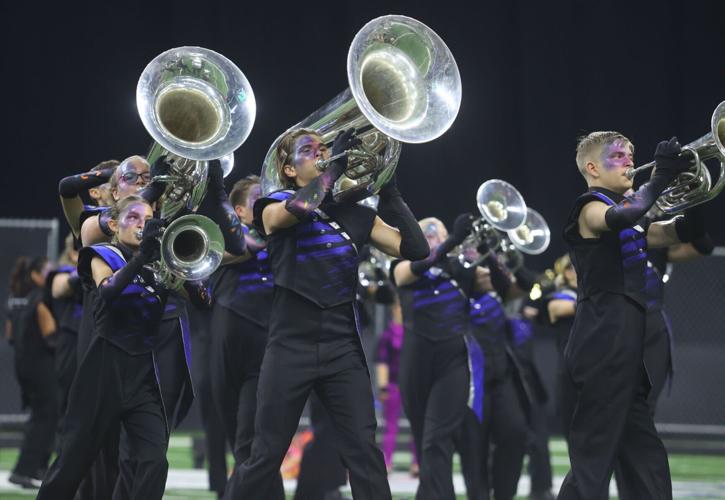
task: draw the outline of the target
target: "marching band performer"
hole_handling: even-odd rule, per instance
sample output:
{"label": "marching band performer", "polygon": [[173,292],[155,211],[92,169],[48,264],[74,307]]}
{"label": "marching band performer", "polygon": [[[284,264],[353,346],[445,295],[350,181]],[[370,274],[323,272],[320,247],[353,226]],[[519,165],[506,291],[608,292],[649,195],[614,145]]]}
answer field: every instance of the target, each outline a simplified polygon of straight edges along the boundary
{"label": "marching band performer", "polygon": [[[260,182],[258,176],[248,176],[235,184],[229,195],[229,200],[247,233],[247,253],[235,263],[224,265],[216,272],[212,289],[213,305],[210,331],[212,336],[211,355],[215,361],[211,367],[212,390],[214,401],[222,417],[225,432],[237,466],[249,458],[254,429],[258,380],[267,341],[274,283],[268,260],[268,254],[264,243],[252,227],[254,202],[260,197]],[[275,478],[277,491],[282,492],[281,474]]]}
{"label": "marching band performer", "polygon": [[168,444],[168,427],[158,384],[155,361],[152,350],[163,312],[167,291],[157,285],[144,265],[158,257],[161,221],[151,220],[153,213],[150,205],[140,197],[127,196],[114,207],[108,221],[109,228],[117,235],[113,243],[84,247],[79,256],[79,272],[84,286],[91,292],[96,335],[80,364],[70,393],[60,454],[49,470],[38,495],[39,499],[72,499],[81,481],[102,445],[106,434],[116,422],[122,422],[130,453],[137,465],[129,498],[160,499],[163,494],[168,466],[165,455]]}
{"label": "marching band performer", "polygon": [[690,214],[670,224],[654,223],[644,227],[640,221],[667,185],[690,166],[690,158],[680,155],[682,149],[675,138],[659,143],[655,153],[657,167],[649,181],[628,198],[623,195],[633,185],[626,173],[633,165],[633,144],[619,132],[593,132],[579,141],[577,148],[577,165],[589,188],[586,193],[578,197],[569,216],[564,233],[578,277],[579,293],[575,320],[565,352],[566,374],[565,414],[569,423],[566,434],[569,445],[571,468],[565,479],[559,494],[560,499],[595,499],[608,497],[608,485],[616,459],[623,465],[622,488],[635,498],[673,498],[666,450],[656,432],[647,400],[649,385],[643,361],[646,311],[645,281],[646,277],[647,247],[660,247],[694,239],[701,234],[701,221]]}
{"label": "marching band performer", "polygon": [[44,302],[45,258],[18,257],[11,273],[8,303],[8,319],[6,325],[6,336],[14,348],[15,373],[21,389],[22,407],[30,409],[30,416],[23,438],[18,458],[9,478],[10,482],[26,488],[38,488],[47,468],[53,447],[58,413],[53,354],[50,344],[58,326],[49,308]]}
{"label": "marching band performer", "polygon": [[[330,153],[319,135],[313,130],[295,129],[282,136],[277,149],[277,176],[286,188],[259,199],[254,206],[254,226],[267,237],[270,264],[275,280],[268,342],[260,373],[254,436],[250,458],[237,468],[228,485],[225,498],[278,498],[269,491],[298,423],[299,418],[310,391],[314,390],[330,414],[338,432],[340,453],[349,473],[353,494],[356,498],[380,500],[391,497],[383,457],[375,442],[376,424],[370,378],[359,337],[356,317],[357,253],[368,240],[386,253],[416,259],[425,257],[428,249],[412,214],[392,181],[380,191],[379,218],[372,209],[353,202],[333,204],[328,196],[335,182],[347,168],[347,156],[340,157],[321,172],[316,168],[317,160],[329,158]],[[339,133],[332,147],[333,156],[357,146],[354,129]],[[388,226],[383,219],[399,229]]]}
{"label": "marching band performer", "polygon": [[468,298],[476,287],[476,268],[464,268],[456,259],[448,258],[447,254],[464,240],[471,230],[472,218],[468,213],[456,217],[452,234],[448,234],[442,222],[434,218],[422,219],[419,224],[425,235],[430,249],[429,258],[419,260],[395,260],[391,265],[391,277],[398,290],[402,309],[405,333],[400,362],[400,385],[404,408],[410,423],[419,459],[420,479],[416,499],[455,499],[452,477],[452,458],[454,450],[454,436],[462,425],[469,393],[469,374],[466,338],[470,331],[469,307]]}

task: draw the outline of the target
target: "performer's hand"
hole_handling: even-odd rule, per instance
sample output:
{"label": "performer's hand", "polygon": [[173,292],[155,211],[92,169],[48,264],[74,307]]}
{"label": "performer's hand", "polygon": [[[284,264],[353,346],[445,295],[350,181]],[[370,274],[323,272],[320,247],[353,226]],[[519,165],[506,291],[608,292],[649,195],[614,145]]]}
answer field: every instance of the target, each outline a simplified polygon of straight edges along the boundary
{"label": "performer's hand", "polygon": [[490,248],[485,238],[485,236],[476,247],[476,251],[482,256],[486,255],[490,252]]}
{"label": "performer's hand", "polygon": [[[346,130],[339,132],[332,145],[331,156],[335,156],[339,154],[353,149],[361,143],[360,139],[355,136],[355,128],[351,128]],[[342,157],[334,162],[343,166],[343,169],[347,167],[348,159],[346,155]]]}
{"label": "performer's hand", "polygon": [[474,219],[470,213],[465,213],[458,215],[454,222],[453,230],[450,236],[458,244],[462,243],[466,237],[470,234],[472,228],[472,224]]}
{"label": "performer's hand", "polygon": [[153,180],[156,176],[168,175],[171,168],[170,164],[166,161],[167,157],[166,155],[162,155],[156,159],[150,168],[150,172]]}
{"label": "performer's hand", "polygon": [[672,137],[669,141],[663,141],[658,144],[655,153],[656,171],[669,177],[674,178],[679,174],[688,170],[692,164],[692,157],[688,154],[682,155],[681,147],[676,137]]}
{"label": "performer's hand", "polygon": [[142,239],[139,248],[141,255],[148,261],[155,260],[160,251],[160,236],[162,235],[165,222],[160,219],[150,219],[145,222]]}

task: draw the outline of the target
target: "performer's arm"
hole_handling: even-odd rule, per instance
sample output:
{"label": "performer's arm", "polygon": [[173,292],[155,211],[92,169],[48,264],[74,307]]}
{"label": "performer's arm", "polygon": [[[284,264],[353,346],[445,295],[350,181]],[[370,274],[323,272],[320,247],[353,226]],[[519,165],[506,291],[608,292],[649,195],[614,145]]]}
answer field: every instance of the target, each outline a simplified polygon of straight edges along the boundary
{"label": "performer's arm", "polygon": [[91,262],[92,274],[101,298],[105,301],[111,301],[117,298],[141,270],[144,265],[152,260],[158,253],[160,244],[159,237],[164,222],[156,218],[145,222],[143,238],[139,247],[139,252],[122,267],[114,273],[108,265],[99,257],[94,257]]}
{"label": "performer's arm", "polygon": [[429,256],[429,248],[425,237],[414,215],[403,199],[397,187],[395,175],[379,192],[379,200],[378,211],[381,216],[376,218],[371,237],[372,243],[378,248],[391,256],[400,257],[412,261],[422,260]]}
{"label": "performer's arm", "polygon": [[404,286],[414,282],[429,269],[439,262],[444,259],[449,252],[458,245],[462,243],[465,238],[470,232],[472,223],[472,219],[471,215],[466,213],[458,216],[454,223],[453,230],[449,237],[430,252],[427,258],[421,260],[415,261],[406,260],[399,263],[393,271],[393,276],[397,286]]}
{"label": "performer's arm", "polygon": [[80,279],[76,269],[71,272],[66,272],[58,273],[53,277],[51,285],[51,294],[54,299],[67,298],[71,297],[80,289]]}
{"label": "performer's arm", "polygon": [[81,229],[79,221],[79,218],[84,209],[84,205],[80,196],[81,192],[103,184],[108,182],[115,168],[108,168],[96,171],[92,171],[63,178],[59,184],[59,191],[61,203],[66,219],[70,226],[74,236],[78,237]]}
{"label": "performer's arm", "polygon": [[[291,227],[311,214],[323,201],[334,185],[335,181],[342,175],[347,167],[347,156],[343,156],[330,164],[327,169],[305,186],[298,189],[293,196],[282,203],[271,203],[264,208],[262,215],[262,219],[264,226],[264,232],[268,235],[279,229]],[[355,129],[349,129],[338,134],[333,144],[332,151],[333,156],[355,147],[360,142],[354,135]]]}
{"label": "performer's arm", "polygon": [[653,248],[670,246],[681,243],[700,242],[707,235],[705,227],[705,205],[699,204],[686,210],[683,215],[667,221],[652,223],[648,229],[647,240],[648,246]]}
{"label": "performer's arm", "polygon": [[51,312],[45,303],[40,302],[37,307],[37,317],[42,337],[45,338],[51,337],[57,330],[57,324]]}
{"label": "performer's arm", "polygon": [[548,302],[547,307],[550,323],[555,324],[560,319],[574,316],[576,311],[576,302],[572,300],[562,299],[553,299]]}

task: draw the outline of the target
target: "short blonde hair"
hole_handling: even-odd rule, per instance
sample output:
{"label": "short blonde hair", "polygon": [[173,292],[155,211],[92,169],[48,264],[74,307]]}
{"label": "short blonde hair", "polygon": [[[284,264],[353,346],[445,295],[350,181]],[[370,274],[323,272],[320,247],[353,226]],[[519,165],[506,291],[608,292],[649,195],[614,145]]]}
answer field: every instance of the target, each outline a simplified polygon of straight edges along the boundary
{"label": "short blonde hair", "polygon": [[592,156],[600,151],[605,146],[621,141],[629,143],[631,146],[631,141],[625,136],[619,132],[615,131],[595,131],[579,138],[576,150],[576,160],[577,166],[581,174],[586,178],[586,164],[591,160]]}
{"label": "short blonde hair", "polygon": [[419,221],[419,225],[422,231],[425,233],[427,228],[431,226],[435,226],[437,232],[442,241],[448,237],[448,232],[444,224],[438,219],[434,217],[427,217]]}

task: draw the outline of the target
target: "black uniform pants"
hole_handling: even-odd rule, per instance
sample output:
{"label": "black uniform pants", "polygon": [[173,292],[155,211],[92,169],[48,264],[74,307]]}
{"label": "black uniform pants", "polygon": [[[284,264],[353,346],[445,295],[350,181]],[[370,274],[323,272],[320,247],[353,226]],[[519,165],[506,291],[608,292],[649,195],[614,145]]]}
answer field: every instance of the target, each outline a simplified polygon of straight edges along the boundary
{"label": "black uniform pants", "polygon": [[254,421],[256,410],[258,380],[268,336],[267,329],[240,316],[223,306],[215,305],[212,316],[211,329],[213,333],[211,348],[211,356],[214,361],[211,365],[211,385],[214,402],[222,420],[227,439],[233,451],[236,467],[249,458],[254,431]]}
{"label": "black uniform pants", "polygon": [[69,391],[77,368],[77,332],[73,332],[62,329],[58,330],[58,339],[55,351],[55,371],[58,383],[58,406],[60,418],[58,430],[62,429],[62,417],[65,413]]}
{"label": "black uniform pants", "polygon": [[26,425],[18,459],[13,471],[17,474],[37,478],[45,471],[53,448],[56,427],[58,420],[57,395],[54,382],[55,378],[53,355],[49,352],[42,352],[30,359],[16,357],[15,362],[16,376],[20,385],[23,402],[23,406],[30,409],[30,417]]}
{"label": "black uniform pants", "polygon": [[570,338],[565,351],[566,384],[564,398],[571,469],[564,481],[559,494],[560,500],[576,499],[595,500],[608,498],[608,487],[616,460],[622,464],[622,486],[630,495],[622,499],[672,499],[671,482],[666,451],[655,429],[647,398],[650,389],[643,362],[643,349],[645,330],[645,313],[638,305],[623,295],[603,293],[579,301]]}
{"label": "black uniform pants", "polygon": [[279,469],[297,427],[300,416],[310,392],[314,390],[334,422],[338,438],[338,449],[349,474],[353,496],[357,499],[383,500],[391,498],[383,456],[375,441],[376,422],[370,377],[357,333],[352,304],[324,309],[318,307],[295,293],[275,287],[269,340],[262,364],[258,389],[254,439],[250,458],[235,470],[228,484],[225,499],[284,499],[282,488],[275,489],[275,480],[279,475]]}
{"label": "black uniform pants", "polygon": [[164,491],[168,467],[166,452],[168,445],[168,434],[151,355],[131,356],[103,338],[96,338],[80,365],[70,393],[64,433],[61,442],[61,452],[49,470],[37,498],[43,500],[72,500],[81,481],[91,465],[109,432],[120,421],[127,435],[129,451],[136,465],[132,486],[127,497],[116,497],[148,500],[161,499]]}
{"label": "black uniform pants", "polygon": [[314,435],[313,439],[304,449],[294,497],[295,500],[324,500],[326,494],[336,491],[347,483],[347,472],[342,462],[336,446],[337,438],[333,422],[329,414],[314,392],[309,398],[309,412]]}
{"label": "black uniform pants", "polygon": [[400,387],[404,410],[409,419],[419,461],[420,480],[416,496],[418,500],[441,500],[456,499],[452,478],[452,458],[454,450],[454,434],[459,431],[467,408],[467,399],[469,391],[469,374],[465,342],[462,336],[436,342],[409,332],[404,338],[400,363]]}
{"label": "black uniform pants", "polygon": [[[489,500],[492,487],[496,500],[513,499],[516,493],[522,467],[526,446],[527,424],[518,389],[513,381],[510,370],[506,370],[502,375],[486,382],[484,390],[484,406],[483,421],[479,423],[474,413],[468,409],[459,434],[456,438],[456,447],[461,459],[461,466],[469,500]],[[493,457],[489,461],[489,454],[493,443]]]}

